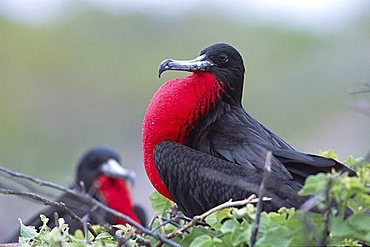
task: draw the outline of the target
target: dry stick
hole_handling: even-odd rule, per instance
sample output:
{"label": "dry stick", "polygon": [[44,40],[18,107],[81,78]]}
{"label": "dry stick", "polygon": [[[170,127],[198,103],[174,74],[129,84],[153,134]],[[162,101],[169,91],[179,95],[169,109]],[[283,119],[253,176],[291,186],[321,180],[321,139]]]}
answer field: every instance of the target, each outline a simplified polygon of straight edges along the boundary
{"label": "dry stick", "polygon": [[265,163],[264,168],[264,172],[262,180],[260,185],[257,206],[255,219],[252,226],[252,231],[250,245],[252,247],[254,246],[257,239],[258,229],[259,231],[260,216],[262,209],[263,204],[263,200],[262,199],[265,192],[266,186],[271,170],[271,161],[272,155],[271,151],[268,151],[266,155]]}
{"label": "dry stick", "polygon": [[41,186],[45,186],[62,191],[75,196],[79,198],[84,203],[97,206],[103,210],[119,218],[128,223],[136,228],[141,232],[151,236],[158,240],[167,244],[171,246],[180,247],[180,245],[170,240],[165,237],[142,226],[138,223],[127,216],[109,207],[85,193],[82,193],[74,189],[67,188],[52,182],[42,180],[22,173],[16,172],[4,167],[0,167],[0,171],[9,175],[13,177],[17,177],[25,179],[30,181],[36,183]]}
{"label": "dry stick", "polygon": [[148,247],[152,247],[152,245],[150,241],[150,240],[144,238],[139,235],[136,235],[135,238],[136,242],[140,245],[143,245]]}
{"label": "dry stick", "polygon": [[330,216],[331,202],[332,202],[330,194],[330,190],[332,186],[333,182],[333,178],[331,177],[329,177],[327,183],[327,185],[325,191],[325,204],[324,221],[324,228],[323,235],[318,245],[321,246],[326,246],[327,238],[329,234],[329,224]]}
{"label": "dry stick", "polygon": [[314,208],[317,204],[317,203],[321,201],[323,199],[321,199],[323,195],[320,192],[320,194],[313,196],[312,196],[308,199],[301,205],[299,209],[300,209],[307,212],[308,211],[309,211]]}
{"label": "dry stick", "polygon": [[[182,234],[189,228],[195,225],[198,221],[202,220],[213,213],[229,207],[238,207],[243,206],[249,203],[256,203],[258,200],[254,194],[252,195],[246,199],[238,201],[232,201],[232,199],[211,209],[204,213],[198,216],[194,216],[191,221],[190,221],[174,232],[171,233],[166,236],[169,239],[176,237]],[[264,201],[271,200],[270,198],[263,198]]]}
{"label": "dry stick", "polygon": [[[184,218],[178,215],[177,215],[172,218],[168,219],[165,221],[159,221],[160,224],[157,226],[153,228],[150,229],[154,231],[155,231],[164,226],[168,224],[170,224],[178,228],[181,228],[182,226],[176,223],[176,220],[180,219],[184,219]],[[163,229],[162,231],[164,231]],[[191,221],[191,218],[190,219]]]}
{"label": "dry stick", "polygon": [[165,234],[165,230],[163,222],[163,219],[161,214],[160,213],[157,217],[159,222],[160,223],[159,228],[162,234]]}
{"label": "dry stick", "polygon": [[85,237],[85,241],[88,245],[90,243],[88,233],[88,225],[89,213],[85,214],[82,218],[83,226],[83,230]]}
{"label": "dry stick", "polygon": [[[51,201],[43,197],[33,193],[29,192],[13,191],[15,190],[4,189],[0,188],[0,192],[1,194],[10,195],[15,195],[24,197],[32,199],[43,202],[46,206],[47,205],[59,208],[65,211],[69,216],[83,226],[83,222],[79,216],[78,216],[62,202],[59,202]],[[93,229],[90,225],[89,230],[93,235],[95,237],[98,235],[94,229]]]}

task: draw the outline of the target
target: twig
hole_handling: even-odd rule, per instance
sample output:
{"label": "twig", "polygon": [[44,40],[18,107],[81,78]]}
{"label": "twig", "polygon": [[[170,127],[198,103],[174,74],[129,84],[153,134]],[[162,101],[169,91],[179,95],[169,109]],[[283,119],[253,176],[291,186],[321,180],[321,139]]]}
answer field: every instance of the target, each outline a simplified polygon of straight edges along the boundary
{"label": "twig", "polygon": [[[238,207],[243,206],[249,203],[256,203],[258,200],[254,194],[252,195],[246,199],[238,201],[232,201],[232,199],[211,209],[204,213],[198,216],[194,216],[193,219],[174,232],[171,233],[166,236],[169,239],[176,237],[182,234],[189,228],[195,225],[198,221],[202,220],[213,213],[229,207]],[[270,200],[270,198],[263,198],[263,200]]]}
{"label": "twig", "polygon": [[162,215],[159,214],[157,217],[160,224],[159,225],[159,229],[160,229],[162,234],[165,234],[165,232],[163,220]]}
{"label": "twig", "polygon": [[47,181],[42,180],[22,173],[16,172],[4,167],[0,167],[0,171],[14,177],[22,178],[30,181],[36,183],[41,186],[45,186],[59,190],[75,196],[80,199],[84,203],[90,205],[96,205],[103,210],[119,218],[128,223],[136,228],[141,232],[151,236],[158,240],[167,244],[174,247],[181,247],[178,244],[157,233],[150,230],[144,227],[132,219],[128,216],[121,213],[111,208],[99,201],[95,199],[86,193],[82,193],[74,189],[70,189],[60,185]]}
{"label": "twig", "polygon": [[[150,229],[154,231],[155,231],[160,228],[161,228],[165,225],[167,224],[171,224],[178,228],[182,228],[181,227],[180,225],[176,223],[177,222],[175,221],[180,219],[189,221],[186,216],[186,218],[182,217],[184,216],[177,215],[171,218],[166,220],[167,221],[159,220],[159,223],[161,223],[157,226],[153,228]],[[161,230],[164,231],[164,230],[165,229]],[[190,219],[191,221],[191,218]]]}
{"label": "twig", "polygon": [[143,245],[148,247],[152,247],[152,245],[150,241],[150,240],[144,238],[139,235],[135,235],[135,239],[138,244]]}
{"label": "twig", "polygon": [[[29,192],[25,192],[17,191],[6,189],[1,189],[0,187],[0,192],[1,194],[10,195],[15,195],[24,197],[32,199],[43,202],[46,206],[47,205],[59,208],[65,211],[69,216],[83,226],[83,222],[79,216],[78,216],[62,202],[59,202],[51,201],[43,197],[33,193]],[[94,229],[93,229],[90,225],[89,230],[93,235],[95,237],[98,235]]]}
{"label": "twig", "polygon": [[252,230],[251,237],[250,246],[252,247],[254,246],[257,239],[258,229],[259,231],[260,216],[262,209],[263,205],[263,201],[262,199],[265,192],[266,185],[268,181],[271,170],[271,161],[272,155],[271,151],[268,151],[266,155],[265,163],[264,168],[264,172],[262,180],[259,188],[259,192],[255,219],[252,226]]}
{"label": "twig", "polygon": [[330,190],[332,186],[333,182],[333,178],[329,176],[328,178],[327,185],[325,191],[325,204],[324,221],[324,228],[322,237],[319,242],[318,245],[321,246],[326,246],[327,238],[329,234],[329,230],[330,212],[332,199],[330,195]]}
{"label": "twig", "polygon": [[54,222],[55,226],[59,227],[59,221],[58,223],[59,216],[58,212],[54,212],[53,214]]}
{"label": "twig", "polygon": [[16,177],[24,179],[30,181],[39,185],[40,186],[44,186],[59,190],[65,192],[69,193],[73,195],[77,195],[76,194],[80,195],[81,194],[77,191],[76,190],[67,188],[52,182],[42,180],[25,174],[13,171],[11,169],[4,167],[0,166],[0,171],[13,177]]}
{"label": "twig", "polygon": [[85,240],[88,245],[90,243],[88,233],[88,226],[89,212],[82,217],[83,227],[83,231],[85,236]]}
{"label": "twig", "polygon": [[317,195],[311,197],[303,203],[300,207],[300,209],[307,212],[308,211],[309,211],[314,208],[317,204],[319,202],[322,200],[322,195],[321,193]]}

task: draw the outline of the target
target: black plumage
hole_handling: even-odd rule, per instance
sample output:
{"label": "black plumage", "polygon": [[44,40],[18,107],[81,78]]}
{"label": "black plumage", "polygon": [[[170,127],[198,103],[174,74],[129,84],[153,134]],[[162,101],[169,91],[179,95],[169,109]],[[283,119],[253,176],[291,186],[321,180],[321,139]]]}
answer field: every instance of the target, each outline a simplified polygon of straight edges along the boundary
{"label": "black plumage", "polygon": [[188,61],[165,60],[159,67],[159,74],[167,70],[181,70],[198,72],[202,71],[214,73],[215,83],[219,84],[221,89],[217,99],[208,108],[205,112],[195,112],[194,115],[199,116],[189,127],[184,143],[187,147],[178,144],[165,142],[157,144],[154,155],[154,162],[161,178],[174,200],[187,215],[191,216],[202,213],[206,210],[231,198],[236,199],[243,199],[256,192],[261,181],[267,151],[272,151],[272,167],[271,178],[267,188],[267,195],[273,198],[272,202],[266,203],[265,210],[275,210],[282,206],[291,207],[298,207],[304,202],[304,198],[298,196],[297,193],[308,176],[322,172],[328,172],[333,169],[355,175],[353,171],[335,160],[300,152],[295,149],[270,131],[246,112],[242,106],[241,102],[245,69],[242,57],[236,49],[227,44],[220,43],[211,46],[203,50],[198,58]]}

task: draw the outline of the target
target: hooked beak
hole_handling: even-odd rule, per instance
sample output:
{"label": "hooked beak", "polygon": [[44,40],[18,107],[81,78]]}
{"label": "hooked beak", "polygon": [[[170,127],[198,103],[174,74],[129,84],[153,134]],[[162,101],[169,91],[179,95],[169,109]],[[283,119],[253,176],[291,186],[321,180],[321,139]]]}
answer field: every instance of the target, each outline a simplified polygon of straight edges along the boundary
{"label": "hooked beak", "polygon": [[164,71],[169,70],[192,71],[190,72],[197,71],[208,71],[210,67],[213,67],[214,65],[204,54],[192,60],[177,60],[167,59],[161,62],[158,69],[158,74],[159,78]]}
{"label": "hooked beak", "polygon": [[109,177],[116,178],[122,178],[126,180],[130,185],[134,186],[135,184],[136,176],[135,172],[124,168],[115,160],[113,159],[109,159],[107,162],[102,165],[100,169],[102,173]]}

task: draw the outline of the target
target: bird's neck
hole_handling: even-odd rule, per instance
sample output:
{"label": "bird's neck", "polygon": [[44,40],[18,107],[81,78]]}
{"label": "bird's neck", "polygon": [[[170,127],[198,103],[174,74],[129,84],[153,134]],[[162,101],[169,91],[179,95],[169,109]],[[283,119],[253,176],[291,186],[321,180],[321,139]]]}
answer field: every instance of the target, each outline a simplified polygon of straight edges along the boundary
{"label": "bird's neck", "polygon": [[223,89],[222,99],[225,103],[236,106],[241,106],[244,80],[244,70],[240,70],[240,68],[231,69],[223,70],[218,68],[214,71],[213,72],[215,76],[216,80],[220,81],[223,85]]}
{"label": "bird's neck", "polygon": [[[100,176],[98,180],[97,188],[99,192],[98,196],[100,200],[104,201],[109,207],[123,214],[128,216],[132,219],[139,223],[138,217],[134,214],[134,210],[133,205],[130,194],[125,182],[121,179],[117,179],[104,176]],[[126,224],[123,220],[117,217],[115,217],[117,224]]]}
{"label": "bird's neck", "polygon": [[170,199],[172,199],[160,178],[154,164],[153,157],[153,150],[158,143],[165,140],[170,140],[185,144],[193,127],[197,125],[202,118],[212,109],[220,98],[222,93],[222,88],[215,78],[214,74],[206,72],[196,72],[185,78],[178,78],[167,82],[160,87],[151,100],[145,114],[142,129],[144,163],[146,172],[154,187],[163,195]]}

